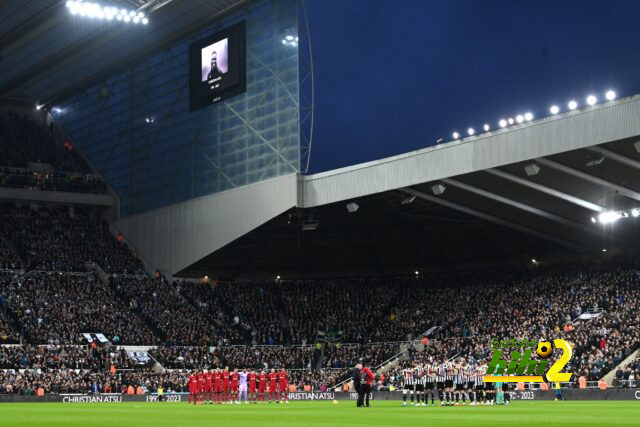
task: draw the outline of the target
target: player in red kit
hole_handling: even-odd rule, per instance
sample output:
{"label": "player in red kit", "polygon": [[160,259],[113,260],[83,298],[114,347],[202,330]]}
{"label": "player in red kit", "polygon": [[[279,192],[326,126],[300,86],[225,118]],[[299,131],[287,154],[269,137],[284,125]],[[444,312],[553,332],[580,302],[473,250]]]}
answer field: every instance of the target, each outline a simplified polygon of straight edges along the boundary
{"label": "player in red kit", "polygon": [[205,377],[204,370],[196,375],[197,381],[197,393],[201,404],[204,404],[204,397],[205,381]]}
{"label": "player in red kit", "polygon": [[238,399],[238,384],[239,376],[236,368],[234,370],[231,375],[231,396],[232,402],[234,401],[239,404],[240,403]]}
{"label": "player in red kit", "polygon": [[254,403],[257,401],[256,396],[256,374],[254,371],[250,371],[248,374],[249,388],[249,398],[250,402]]}
{"label": "player in red kit", "polygon": [[265,371],[264,370],[259,374],[258,379],[259,380],[258,387],[258,398],[259,400],[264,402],[266,399],[267,379],[267,375]]}
{"label": "player in red kit", "polygon": [[205,379],[205,394],[204,398],[208,397],[209,404],[212,404],[213,396],[213,375],[212,371],[205,371],[204,377]]}
{"label": "player in red kit", "polygon": [[188,378],[188,383],[187,381],[189,394],[188,403],[190,404],[193,398],[194,404],[197,402],[197,381],[196,377],[194,373],[191,373]]}
{"label": "player in red kit", "polygon": [[214,401],[217,405],[221,403],[220,399],[221,385],[222,376],[219,368],[217,368],[214,373],[213,376]]}
{"label": "player in red kit", "polygon": [[230,377],[229,368],[225,367],[224,371],[222,373],[222,399],[223,403],[228,403],[229,401],[229,383]]}
{"label": "player in red kit", "polygon": [[277,374],[276,374],[274,369],[271,369],[271,371],[268,375],[269,385],[269,403],[271,403],[272,397],[277,401]]}
{"label": "player in red kit", "polygon": [[282,368],[280,372],[278,374],[278,378],[280,397],[280,401],[285,401],[288,405],[288,377],[286,372],[284,368]]}

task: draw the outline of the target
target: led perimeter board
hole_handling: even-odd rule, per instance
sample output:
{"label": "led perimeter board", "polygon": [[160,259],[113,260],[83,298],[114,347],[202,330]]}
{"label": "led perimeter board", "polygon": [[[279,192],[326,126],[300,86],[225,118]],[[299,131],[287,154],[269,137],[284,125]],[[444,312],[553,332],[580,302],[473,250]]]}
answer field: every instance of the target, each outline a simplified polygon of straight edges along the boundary
{"label": "led perimeter board", "polygon": [[214,103],[222,101],[246,91],[246,50],[245,21],[242,21],[217,33],[193,43],[189,47],[189,83],[190,87],[189,106],[190,112]]}

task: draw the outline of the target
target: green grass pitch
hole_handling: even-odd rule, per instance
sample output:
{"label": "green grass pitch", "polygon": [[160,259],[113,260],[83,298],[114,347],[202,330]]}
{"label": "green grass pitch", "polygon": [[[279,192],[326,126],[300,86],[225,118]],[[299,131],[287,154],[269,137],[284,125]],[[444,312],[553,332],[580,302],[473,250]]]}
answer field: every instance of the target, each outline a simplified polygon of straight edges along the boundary
{"label": "green grass pitch", "polygon": [[640,401],[636,401],[514,402],[511,406],[419,407],[401,407],[399,401],[387,401],[373,402],[370,408],[355,408],[355,402],[344,401],[334,404],[330,401],[294,402],[287,404],[197,406],[180,403],[118,403],[114,404],[8,403],[0,404],[0,426],[119,426],[252,426],[366,426],[370,425],[391,426],[496,426],[500,425],[517,427],[528,426],[607,426],[640,425]]}

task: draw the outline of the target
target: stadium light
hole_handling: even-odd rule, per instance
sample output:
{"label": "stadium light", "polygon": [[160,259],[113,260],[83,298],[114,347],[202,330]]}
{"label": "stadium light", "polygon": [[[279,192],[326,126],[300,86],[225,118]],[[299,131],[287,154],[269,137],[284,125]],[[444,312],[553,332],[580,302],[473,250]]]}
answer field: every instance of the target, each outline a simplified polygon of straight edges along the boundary
{"label": "stadium light", "polygon": [[508,124],[511,125],[515,124],[514,123],[514,119],[510,117],[508,120]]}
{"label": "stadium light", "polygon": [[591,221],[592,223],[596,223],[597,221],[595,217],[591,217]]}
{"label": "stadium light", "polygon": [[454,140],[456,140],[460,138],[460,134],[457,132],[453,132],[452,136]]}
{"label": "stadium light", "polygon": [[527,121],[532,121],[533,119],[533,114],[530,112],[528,112],[524,114],[524,119]]}
{"label": "stadium light", "polygon": [[467,131],[468,135],[470,135],[471,136],[475,134],[475,130],[474,129],[470,127],[470,129],[469,127]]}
{"label": "stadium light", "polygon": [[499,121],[499,125],[501,128],[505,128],[506,127],[508,123],[507,124],[507,120],[503,119],[502,119]]}
{"label": "stadium light", "polygon": [[608,101],[612,101],[616,99],[616,95],[615,91],[611,90],[608,90],[605,95],[605,96]]}
{"label": "stadium light", "polygon": [[550,113],[554,115],[559,113],[560,108],[556,105],[552,105],[550,108]]}
{"label": "stadium light", "polygon": [[416,276],[419,275],[419,271],[415,270],[417,271],[414,272]]}
{"label": "stadium light", "polygon": [[599,215],[598,218],[599,222],[604,225],[614,223],[623,217],[622,213],[620,212],[608,211],[609,212],[604,212]]}
{"label": "stadium light", "polygon": [[281,278],[280,274],[279,276],[278,274],[276,277],[276,280],[280,280]]}
{"label": "stadium light", "polygon": [[491,129],[489,124],[487,123],[485,124],[484,124],[483,128],[485,132],[491,131],[489,130]]}
{"label": "stadium light", "polygon": [[517,115],[516,118],[516,122],[518,123],[522,123],[524,120],[524,116],[522,115]]}
{"label": "stadium light", "polygon": [[589,95],[586,99],[586,103],[590,106],[592,106],[596,104],[597,102],[597,97],[594,95]]}
{"label": "stadium light", "polygon": [[577,102],[573,100],[570,100],[568,104],[568,108],[571,110],[575,110],[577,107]]}
{"label": "stadium light", "polygon": [[603,247],[602,252],[607,252],[607,250],[608,249],[604,248]]}
{"label": "stadium light", "polygon": [[640,208],[634,208],[636,209],[632,209],[631,213],[632,217],[636,218],[636,217],[640,216]]}
{"label": "stadium light", "polygon": [[534,258],[532,258],[531,261],[533,264],[537,264],[537,260]]}
{"label": "stadium light", "polygon": [[43,108],[43,105],[37,104],[36,104],[35,108],[38,112],[39,111]]}
{"label": "stadium light", "polygon": [[98,3],[82,1],[83,0],[70,0],[65,3],[66,7],[72,15],[76,15],[86,17],[93,19],[105,20],[112,21],[114,18],[119,21],[130,22],[137,24],[148,24],[148,19],[143,12],[139,12],[134,10],[119,9],[109,6],[103,6]]}

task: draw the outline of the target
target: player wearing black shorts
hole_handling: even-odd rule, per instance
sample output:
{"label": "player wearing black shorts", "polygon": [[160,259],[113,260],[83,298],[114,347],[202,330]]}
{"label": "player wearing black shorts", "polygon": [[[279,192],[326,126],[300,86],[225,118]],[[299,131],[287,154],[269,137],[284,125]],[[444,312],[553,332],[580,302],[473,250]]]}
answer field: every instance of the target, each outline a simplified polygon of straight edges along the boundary
{"label": "player wearing black shorts", "polygon": [[411,406],[414,406],[414,393],[415,385],[414,370],[411,368],[403,369],[401,374],[402,376],[403,392],[402,390],[403,396],[403,401],[402,406],[406,406],[407,393],[409,394],[411,399]]}
{"label": "player wearing black shorts", "polygon": [[443,364],[437,367],[436,385],[439,398],[441,407],[445,404],[445,395],[444,388],[445,390],[446,369],[446,365]]}
{"label": "player wearing black shorts", "polygon": [[425,379],[425,372],[424,368],[420,365],[416,365],[414,370],[415,386],[414,390],[416,395],[416,406],[426,406],[424,401]]}
{"label": "player wearing black shorts", "polygon": [[445,397],[445,403],[447,406],[453,404],[453,400],[454,374],[453,364],[447,361],[446,366],[446,373],[444,385]]}
{"label": "player wearing black shorts", "polygon": [[425,368],[426,375],[425,376],[425,403],[427,406],[430,395],[432,407],[434,404],[434,398],[436,383],[436,372],[435,367],[431,365],[427,365]]}

